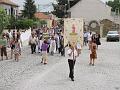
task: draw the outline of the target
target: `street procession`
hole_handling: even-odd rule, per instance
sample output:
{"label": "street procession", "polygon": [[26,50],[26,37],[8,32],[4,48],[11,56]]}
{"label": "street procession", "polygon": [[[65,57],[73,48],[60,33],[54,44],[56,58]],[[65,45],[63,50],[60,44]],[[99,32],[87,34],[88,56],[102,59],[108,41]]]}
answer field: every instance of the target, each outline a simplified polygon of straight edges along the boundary
{"label": "street procession", "polygon": [[[120,63],[119,59],[120,49],[119,41],[120,37],[120,9],[119,4],[117,8],[117,3],[120,4],[120,0],[115,0],[111,1],[107,0],[52,0],[54,1],[46,0],[45,2],[41,0],[23,0],[19,1],[15,0],[0,0],[0,62],[0,90],[120,90],[120,78],[119,73],[120,67]],[[116,8],[112,8],[114,7],[112,3],[116,4]]]}

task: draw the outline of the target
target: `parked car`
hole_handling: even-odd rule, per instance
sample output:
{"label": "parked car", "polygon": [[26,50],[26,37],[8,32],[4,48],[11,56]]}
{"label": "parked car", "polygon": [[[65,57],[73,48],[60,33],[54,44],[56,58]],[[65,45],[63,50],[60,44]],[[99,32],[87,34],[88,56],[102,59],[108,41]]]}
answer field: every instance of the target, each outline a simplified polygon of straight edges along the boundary
{"label": "parked car", "polygon": [[119,31],[108,31],[107,36],[107,41],[119,41],[120,37],[119,33],[117,32]]}

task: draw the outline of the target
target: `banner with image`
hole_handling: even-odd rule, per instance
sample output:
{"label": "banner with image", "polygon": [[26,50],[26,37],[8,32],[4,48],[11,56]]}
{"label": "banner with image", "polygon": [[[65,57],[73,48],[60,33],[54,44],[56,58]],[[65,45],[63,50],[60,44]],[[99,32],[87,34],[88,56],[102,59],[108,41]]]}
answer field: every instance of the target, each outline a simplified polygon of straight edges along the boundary
{"label": "banner with image", "polygon": [[74,45],[78,43],[82,45],[83,45],[83,27],[84,23],[83,18],[66,18],[68,19],[64,19],[64,46],[65,46],[69,43],[73,44]]}

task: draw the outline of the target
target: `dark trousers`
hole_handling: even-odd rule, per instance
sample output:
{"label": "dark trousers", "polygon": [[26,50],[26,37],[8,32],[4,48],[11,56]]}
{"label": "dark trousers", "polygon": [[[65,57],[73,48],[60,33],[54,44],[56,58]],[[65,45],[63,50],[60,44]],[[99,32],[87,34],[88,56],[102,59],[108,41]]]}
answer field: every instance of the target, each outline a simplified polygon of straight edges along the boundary
{"label": "dark trousers", "polygon": [[50,45],[49,45],[47,49],[47,53],[49,53]]}
{"label": "dark trousers", "polygon": [[73,79],[74,77],[74,68],[76,60],[72,61],[74,60],[68,59],[69,69],[70,70],[69,77]]}
{"label": "dark trousers", "polygon": [[87,41],[88,43],[87,37],[84,37],[84,45],[87,46]]}
{"label": "dark trousers", "polygon": [[36,53],[36,44],[31,44],[31,49],[32,55],[35,51]]}
{"label": "dark trousers", "polygon": [[7,56],[7,52],[6,47],[3,46],[1,49],[1,54],[2,58],[4,56],[2,55]]}
{"label": "dark trousers", "polygon": [[65,56],[65,48],[63,47],[60,48],[61,56]]}

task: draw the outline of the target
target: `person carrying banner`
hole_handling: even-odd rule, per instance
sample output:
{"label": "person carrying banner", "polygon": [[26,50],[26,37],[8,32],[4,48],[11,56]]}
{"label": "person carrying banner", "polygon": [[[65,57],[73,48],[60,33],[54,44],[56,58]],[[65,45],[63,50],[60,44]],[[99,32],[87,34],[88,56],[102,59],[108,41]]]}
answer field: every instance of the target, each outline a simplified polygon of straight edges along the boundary
{"label": "person carrying banner", "polygon": [[80,49],[81,50],[79,47],[79,53],[77,48],[78,46],[79,45],[74,46],[69,44],[69,48],[67,52],[67,53],[69,57],[68,56],[68,61],[70,73],[69,74],[69,79],[70,77],[73,82],[74,80],[74,68],[77,56],[78,57],[80,53]]}

